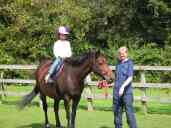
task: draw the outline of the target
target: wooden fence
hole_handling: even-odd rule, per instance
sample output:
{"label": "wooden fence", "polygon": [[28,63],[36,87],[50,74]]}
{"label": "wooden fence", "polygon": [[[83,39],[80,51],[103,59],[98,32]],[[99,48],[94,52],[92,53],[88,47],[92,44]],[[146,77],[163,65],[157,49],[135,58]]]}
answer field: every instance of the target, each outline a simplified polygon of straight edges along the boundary
{"label": "wooden fence", "polygon": [[[151,88],[160,88],[158,89],[165,88],[171,88],[171,83],[147,83],[146,80],[145,74],[149,72],[147,71],[163,71],[163,72],[167,71],[171,72],[171,66],[134,66],[134,70],[136,70],[140,72],[140,82],[138,83],[133,83],[133,87],[141,90],[141,96],[139,97],[135,97],[135,99],[141,100],[141,102],[143,106],[144,113],[148,112],[147,111],[147,101],[151,100],[150,99],[146,94],[146,89]],[[0,89],[1,89],[0,93],[3,97],[5,94],[10,95],[22,95],[25,93],[16,93],[18,94],[13,93],[13,94],[6,92],[4,94],[3,90],[5,89],[4,85],[7,84],[12,84],[10,83],[19,84],[35,84],[35,80],[25,79],[5,79],[4,77],[3,70],[35,70],[37,67],[37,65],[0,65],[0,70],[2,70],[0,76]],[[101,95],[94,95],[94,99],[101,98],[112,98],[112,95],[110,95],[107,97],[105,97]],[[90,81],[89,80],[88,85],[92,86],[97,85],[97,81]],[[115,66],[111,66],[109,67],[113,70],[115,70]],[[109,85],[112,86],[113,84]]]}

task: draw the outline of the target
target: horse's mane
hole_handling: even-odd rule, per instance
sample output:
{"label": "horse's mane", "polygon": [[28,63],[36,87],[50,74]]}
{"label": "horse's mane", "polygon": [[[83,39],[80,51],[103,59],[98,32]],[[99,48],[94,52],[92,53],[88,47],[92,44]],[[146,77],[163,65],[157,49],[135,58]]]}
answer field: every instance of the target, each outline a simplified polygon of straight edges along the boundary
{"label": "horse's mane", "polygon": [[[84,60],[88,59],[88,58],[90,55],[91,54],[98,52],[93,49],[91,49],[87,52],[86,52],[79,56],[74,56],[66,58],[64,61],[66,63],[73,66],[78,66],[84,63]],[[45,64],[49,64],[53,62],[52,61],[50,58],[45,58],[47,59],[41,59],[39,67],[40,66]]]}
{"label": "horse's mane", "polygon": [[89,52],[88,52],[86,53],[85,53],[80,56],[76,56],[70,57],[65,59],[65,62],[73,66],[77,66],[81,65],[84,61],[84,60],[88,58],[89,54]]}

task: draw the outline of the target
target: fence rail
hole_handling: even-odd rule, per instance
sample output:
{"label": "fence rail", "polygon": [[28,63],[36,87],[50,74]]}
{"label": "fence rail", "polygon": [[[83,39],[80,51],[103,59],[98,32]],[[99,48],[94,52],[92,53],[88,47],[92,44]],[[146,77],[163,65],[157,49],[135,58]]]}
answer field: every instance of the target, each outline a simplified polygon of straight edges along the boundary
{"label": "fence rail", "polygon": [[[134,70],[147,71],[171,71],[171,66],[134,66]],[[38,65],[0,65],[0,69],[5,69],[16,70],[20,69],[18,70],[26,70],[24,69],[31,70],[35,70],[36,69]],[[110,65],[112,66],[109,67],[113,70],[115,70],[115,66]]]}
{"label": "fence rail", "polygon": [[[147,102],[149,99],[146,94],[146,89],[149,88],[160,88],[158,89],[165,88],[171,88],[171,83],[146,83],[146,81],[145,74],[149,72],[147,71],[161,71],[165,72],[166,71],[171,72],[171,66],[134,66],[134,70],[139,71],[140,71],[140,83],[133,83],[133,87],[141,90],[141,97],[135,99],[140,99],[142,103],[144,110],[145,114],[147,111]],[[3,75],[3,70],[35,70],[37,67],[37,65],[0,65],[1,74],[0,79],[1,90],[3,90],[3,85],[6,84],[14,83],[15,84],[35,84],[35,80],[25,79],[5,79]],[[88,85],[92,86],[97,85],[97,81],[90,81],[89,80]],[[104,96],[100,96],[95,96],[95,98],[104,98]],[[109,67],[113,70],[115,70],[115,66],[111,66]],[[12,95],[14,93],[9,93],[10,96],[10,94]],[[113,84],[113,83],[109,85],[112,86]],[[2,91],[0,93],[1,94],[4,92]],[[110,98],[111,98],[111,96],[107,97]],[[22,93],[19,95],[23,94],[25,93]],[[15,95],[17,95],[16,93]]]}

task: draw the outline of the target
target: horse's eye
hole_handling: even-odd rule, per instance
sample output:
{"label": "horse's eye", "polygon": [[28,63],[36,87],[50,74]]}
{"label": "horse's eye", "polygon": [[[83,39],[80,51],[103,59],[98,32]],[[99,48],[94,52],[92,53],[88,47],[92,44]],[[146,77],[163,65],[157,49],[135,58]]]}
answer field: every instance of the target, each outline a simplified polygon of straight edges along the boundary
{"label": "horse's eye", "polygon": [[98,58],[98,64],[101,65],[105,64],[106,62],[107,61],[103,58]]}

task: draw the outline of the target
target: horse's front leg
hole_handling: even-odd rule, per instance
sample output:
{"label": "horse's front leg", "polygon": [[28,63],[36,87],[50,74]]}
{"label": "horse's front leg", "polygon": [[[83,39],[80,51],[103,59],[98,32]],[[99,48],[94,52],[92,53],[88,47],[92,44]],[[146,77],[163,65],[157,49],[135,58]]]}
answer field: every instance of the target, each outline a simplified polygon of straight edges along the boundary
{"label": "horse's front leg", "polygon": [[64,104],[66,113],[67,123],[67,128],[71,127],[70,126],[70,120],[71,122],[70,118],[71,120],[70,115],[70,99],[69,98],[65,98],[64,100]]}
{"label": "horse's front leg", "polygon": [[56,124],[56,128],[62,128],[61,125],[59,117],[59,101],[61,100],[56,100],[55,98],[54,103],[54,108],[55,116]]}
{"label": "horse's front leg", "polygon": [[68,128],[75,128],[75,120],[77,108],[78,104],[80,100],[80,97],[82,96],[79,96],[74,98],[73,97],[72,106],[71,118],[70,127]]}

